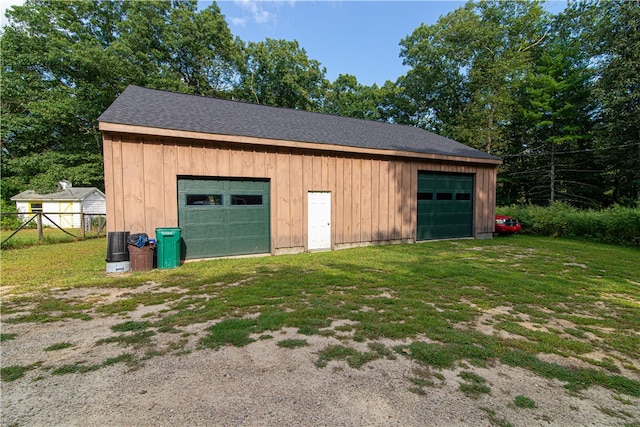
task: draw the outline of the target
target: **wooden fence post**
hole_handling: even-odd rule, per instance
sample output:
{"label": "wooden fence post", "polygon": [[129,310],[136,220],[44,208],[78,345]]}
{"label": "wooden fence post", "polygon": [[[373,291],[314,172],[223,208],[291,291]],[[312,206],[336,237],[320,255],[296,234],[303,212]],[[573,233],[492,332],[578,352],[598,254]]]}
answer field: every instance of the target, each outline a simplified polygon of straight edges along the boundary
{"label": "wooden fence post", "polygon": [[85,230],[86,226],[85,221],[85,214],[82,212],[80,215],[81,233],[81,239],[84,240],[85,240],[86,236],[86,232]]}
{"label": "wooden fence post", "polygon": [[42,217],[42,213],[38,212],[37,215],[37,225],[38,239],[39,243],[42,243],[44,239],[43,232]]}

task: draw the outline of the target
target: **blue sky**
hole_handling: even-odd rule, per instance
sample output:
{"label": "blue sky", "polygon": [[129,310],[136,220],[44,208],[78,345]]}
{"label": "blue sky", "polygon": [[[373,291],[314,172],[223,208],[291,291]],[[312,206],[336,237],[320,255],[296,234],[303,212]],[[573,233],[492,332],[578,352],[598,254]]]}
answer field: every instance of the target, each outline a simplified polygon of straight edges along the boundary
{"label": "blue sky", "polygon": [[[367,85],[377,84],[381,87],[387,79],[394,81],[409,69],[401,64],[399,43],[422,23],[434,24],[440,17],[464,5],[466,1],[439,1],[433,0],[407,1],[272,1],[226,0],[217,3],[225,17],[233,35],[239,37],[245,42],[262,41],[266,38],[297,40],[310,59],[318,60],[326,69],[326,77],[333,82],[339,74],[351,74],[356,76],[359,83]],[[563,11],[567,1],[547,1],[546,8],[554,14]],[[212,2],[200,1],[199,5],[204,8]]]}
{"label": "blue sky", "polygon": [[[305,49],[309,58],[317,60],[326,68],[326,77],[333,82],[339,74],[354,74],[360,83],[368,85],[376,83],[380,86],[387,80],[394,81],[408,70],[401,63],[399,42],[422,23],[433,24],[439,17],[464,5],[463,1],[255,1],[219,1],[218,5],[224,15],[233,35],[241,38],[244,42],[261,41],[267,38],[297,40],[300,46]],[[212,2],[201,1],[202,8]]]}

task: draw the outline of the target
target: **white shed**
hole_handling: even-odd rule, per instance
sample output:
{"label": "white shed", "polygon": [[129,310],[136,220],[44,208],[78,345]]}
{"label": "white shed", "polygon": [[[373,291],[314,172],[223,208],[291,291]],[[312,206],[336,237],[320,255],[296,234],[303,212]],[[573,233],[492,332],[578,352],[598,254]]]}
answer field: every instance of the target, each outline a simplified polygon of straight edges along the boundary
{"label": "white shed", "polygon": [[95,187],[69,187],[58,192],[47,194],[39,194],[31,190],[27,190],[12,197],[11,200],[16,202],[18,212],[27,214],[41,212],[45,214],[51,221],[45,217],[43,220],[43,226],[54,226],[53,221],[62,228],[81,228],[81,224],[82,212],[86,215],[106,215],[106,198],[104,193]]}

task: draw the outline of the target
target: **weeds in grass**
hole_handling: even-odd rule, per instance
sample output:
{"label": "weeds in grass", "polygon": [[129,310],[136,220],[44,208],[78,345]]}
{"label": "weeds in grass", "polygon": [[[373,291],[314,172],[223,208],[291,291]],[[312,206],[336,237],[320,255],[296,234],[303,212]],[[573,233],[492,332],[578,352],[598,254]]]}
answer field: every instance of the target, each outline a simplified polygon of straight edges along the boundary
{"label": "weeds in grass", "polygon": [[73,318],[83,320],[91,320],[92,317],[82,311],[92,308],[92,304],[84,302],[71,300],[64,300],[52,298],[45,296],[40,298],[35,307],[31,309],[29,314],[15,317],[4,320],[8,323],[24,323],[31,322],[42,323],[58,321],[68,318]]}
{"label": "weeds in grass", "polygon": [[486,379],[472,372],[468,371],[462,371],[458,376],[462,378],[466,383],[460,384],[459,388],[467,397],[476,398],[483,394],[487,394],[491,391],[490,387],[486,383]]}
{"label": "weeds in grass", "polygon": [[598,366],[610,372],[618,374],[621,372],[619,368],[614,360],[608,357],[605,357],[601,360],[583,359],[596,366]]}
{"label": "weeds in grass", "polygon": [[279,330],[284,325],[287,314],[281,311],[269,311],[262,314],[255,319],[246,319],[232,318],[224,320],[206,329],[210,334],[200,339],[200,344],[206,347],[217,348],[226,344],[237,346],[243,346],[255,341],[250,335],[256,333]]}
{"label": "weeds in grass", "polygon": [[135,310],[138,305],[138,301],[131,299],[127,299],[123,300],[119,300],[109,304],[105,304],[98,307],[94,310],[98,313],[107,314],[116,314],[129,312]]}
{"label": "weeds in grass", "polygon": [[413,387],[411,387],[408,389],[409,391],[422,396],[426,395],[426,392],[423,387],[417,386]]}
{"label": "weeds in grass", "polygon": [[593,345],[580,341],[566,339],[559,335],[554,333],[532,330],[513,322],[501,322],[494,326],[497,329],[501,329],[524,337],[531,341],[536,342],[538,348],[536,352],[549,353],[558,353],[563,351],[572,354],[585,354],[593,351]]}
{"label": "weeds in grass", "polygon": [[535,402],[531,399],[527,397],[522,395],[519,395],[514,398],[514,403],[516,407],[521,408],[532,409],[536,407],[537,406]]}
{"label": "weeds in grass", "polygon": [[78,363],[64,365],[54,369],[51,371],[51,375],[61,375],[78,373],[82,374],[100,369],[101,365],[83,365],[82,362],[76,362]]}
{"label": "weeds in grass", "polygon": [[344,360],[350,357],[354,357],[360,354],[357,350],[345,346],[339,345],[332,345],[327,347],[323,350],[318,353],[319,355],[318,359],[315,363],[316,366],[320,368],[326,367],[328,363],[333,360]]}
{"label": "weeds in grass", "polygon": [[14,340],[17,336],[17,334],[13,333],[3,333],[5,334],[0,333],[0,342],[5,341]]}
{"label": "weeds in grass", "polygon": [[426,387],[436,387],[436,383],[432,380],[423,378],[415,377],[408,377],[409,381],[415,385],[421,388]]}
{"label": "weeds in grass", "polygon": [[112,326],[111,330],[115,332],[134,332],[141,331],[146,329],[150,326],[149,322],[128,321],[123,323]]}
{"label": "weeds in grass", "polygon": [[528,369],[537,375],[547,378],[554,378],[567,383],[565,387],[570,390],[577,391],[584,389],[592,385],[598,385],[635,397],[640,397],[640,382],[618,375],[609,375],[601,371],[593,369],[577,368],[568,368],[552,363],[542,361],[530,354],[520,350],[514,350],[504,355],[502,362],[512,366]]}
{"label": "weeds in grass", "polygon": [[330,326],[330,321],[325,318],[306,318],[298,323],[298,333],[305,335],[315,335],[320,333],[320,329]]}
{"label": "weeds in grass", "polygon": [[127,295],[122,299],[115,301],[111,303],[102,305],[96,308],[96,312],[106,314],[114,314],[130,312],[136,309],[139,305],[150,306],[164,304],[178,299],[182,297],[179,293],[163,292],[145,292],[143,293]]}
{"label": "weeds in grass", "polygon": [[136,367],[140,364],[133,355],[128,353],[123,353],[113,358],[109,358],[104,361],[101,366],[105,367],[113,365],[120,363],[124,363],[131,368]]}
{"label": "weeds in grass", "polygon": [[232,318],[224,320],[206,329],[210,334],[200,339],[200,344],[206,347],[217,349],[223,345],[233,345],[239,347],[244,346],[256,340],[249,338],[257,323],[256,320]]}
{"label": "weeds in grass", "polygon": [[371,342],[367,344],[369,349],[373,352],[377,354],[381,357],[391,360],[395,360],[396,356],[392,349],[388,348],[384,344],[377,342]]}
{"label": "weeds in grass", "polygon": [[67,342],[63,342],[61,343],[57,343],[52,345],[45,348],[44,347],[44,351],[55,351],[64,349],[69,348],[75,346],[71,343]]}
{"label": "weeds in grass", "polygon": [[494,410],[491,409],[486,407],[481,407],[480,409],[488,414],[489,418],[489,421],[492,426],[503,427],[512,427],[512,425],[509,421],[504,418],[499,418]]}
{"label": "weeds in grass", "polygon": [[329,362],[333,360],[345,360],[350,367],[359,369],[360,368],[367,363],[385,356],[378,351],[366,352],[362,353],[352,348],[340,345],[330,345],[318,353],[318,359],[315,363],[316,366],[320,368],[326,367]]}
{"label": "weeds in grass", "polygon": [[632,400],[627,398],[623,397],[616,393],[614,393],[612,397],[616,400],[626,405],[633,405],[634,403]]}
{"label": "weeds in grass", "polygon": [[414,386],[408,390],[421,394],[426,394],[424,387],[442,387],[445,383],[445,378],[440,372],[433,372],[430,367],[419,366],[412,369],[412,376],[407,378]]}
{"label": "weeds in grass", "polygon": [[29,368],[23,366],[19,366],[9,366],[0,368],[0,378],[4,381],[8,382],[16,380],[22,377]]}
{"label": "weeds in grass", "polygon": [[611,417],[622,419],[625,419],[625,416],[617,411],[613,409],[608,408],[601,406],[597,406],[597,409],[601,412]]}
{"label": "weeds in grass", "polygon": [[42,362],[37,362],[30,365],[25,366],[21,366],[17,365],[4,367],[0,368],[0,379],[7,382],[16,380],[22,377],[28,371],[42,367]]}
{"label": "weeds in grass", "polygon": [[303,347],[308,345],[307,341],[302,339],[285,339],[287,340],[282,340],[277,342],[277,345],[280,347],[292,349],[294,348]]}
{"label": "weeds in grass", "polygon": [[419,342],[414,342],[407,346],[400,346],[396,347],[396,351],[400,354],[408,355],[411,358],[425,365],[440,368],[453,368],[455,361],[455,356],[442,345],[438,344],[426,343],[417,341]]}
{"label": "weeds in grass", "polygon": [[154,357],[157,357],[166,355],[169,351],[169,349],[164,349],[160,350],[153,348],[147,350],[142,358],[142,360],[148,360]]}
{"label": "weeds in grass", "polygon": [[162,325],[164,326],[159,326],[157,329],[158,332],[163,333],[182,334],[184,332],[170,325]]}
{"label": "weeds in grass", "polygon": [[175,351],[184,349],[184,347],[188,344],[188,340],[184,338],[177,341],[173,341],[168,343],[168,347],[172,350]]}
{"label": "weeds in grass", "polygon": [[155,335],[155,332],[151,331],[144,331],[140,332],[136,332],[132,334],[128,335],[120,335],[103,339],[98,340],[95,345],[99,345],[109,343],[116,343],[125,346],[131,346],[135,348],[139,348],[151,344],[151,337]]}
{"label": "weeds in grass", "polygon": [[586,339],[587,337],[585,331],[579,329],[573,328],[566,328],[565,327],[564,332],[581,339]]}
{"label": "weeds in grass", "polygon": [[262,314],[257,318],[254,331],[257,333],[260,333],[266,331],[276,331],[282,328],[287,318],[287,314],[282,311],[278,310],[267,312]]}

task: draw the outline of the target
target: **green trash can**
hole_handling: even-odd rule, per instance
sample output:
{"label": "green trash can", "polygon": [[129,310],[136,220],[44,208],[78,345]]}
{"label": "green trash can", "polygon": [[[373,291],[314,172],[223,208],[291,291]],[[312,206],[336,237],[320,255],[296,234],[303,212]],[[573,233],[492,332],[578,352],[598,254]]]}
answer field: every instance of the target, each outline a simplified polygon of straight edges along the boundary
{"label": "green trash can", "polygon": [[181,246],[181,228],[156,228],[157,252],[157,269],[166,269],[175,268],[180,266]]}

